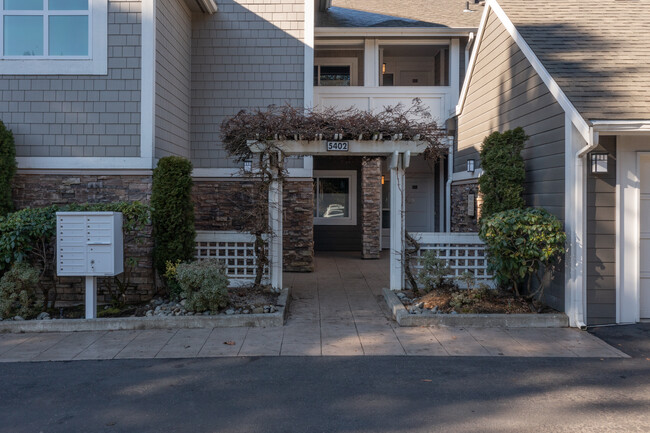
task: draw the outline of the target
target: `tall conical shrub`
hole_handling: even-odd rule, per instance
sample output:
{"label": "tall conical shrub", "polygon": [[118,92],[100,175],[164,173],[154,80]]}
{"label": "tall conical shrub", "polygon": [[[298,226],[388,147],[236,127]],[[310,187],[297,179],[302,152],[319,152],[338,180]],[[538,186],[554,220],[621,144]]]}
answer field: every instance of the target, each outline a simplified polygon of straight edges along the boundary
{"label": "tall conical shrub", "polygon": [[483,173],[479,180],[479,187],[483,200],[481,211],[481,220],[499,212],[507,210],[524,208],[525,202],[523,197],[525,176],[525,166],[521,153],[528,138],[523,128],[519,127],[502,133],[494,132],[485,138],[480,152],[481,166]]}
{"label": "tall conical shrub", "polygon": [[166,272],[165,265],[167,261],[174,263],[178,260],[183,262],[192,260],[195,255],[195,241],[194,212],[191,198],[192,178],[192,165],[190,161],[181,157],[171,156],[160,159],[157,166],[153,172],[152,196],[151,200],[154,237],[154,264],[161,276]]}
{"label": "tall conical shrub", "polygon": [[3,122],[0,120],[0,216],[3,216],[13,211],[14,209],[12,198],[12,181],[17,169],[15,145],[13,134],[11,130],[7,129]]}

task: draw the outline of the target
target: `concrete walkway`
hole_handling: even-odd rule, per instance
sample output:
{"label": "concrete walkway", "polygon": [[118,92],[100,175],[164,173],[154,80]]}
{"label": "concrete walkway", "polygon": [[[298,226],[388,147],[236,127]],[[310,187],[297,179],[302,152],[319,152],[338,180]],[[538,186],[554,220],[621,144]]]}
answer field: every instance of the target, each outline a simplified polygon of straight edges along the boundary
{"label": "concrete walkway", "polygon": [[380,291],[388,283],[388,262],[386,257],[372,261],[360,260],[357,253],[319,254],[316,260],[316,272],[307,274],[285,274],[285,284],[292,287],[292,302],[287,323],[283,328],[226,328],[27,334],[0,334],[0,362],[72,360],[220,357],[225,356],[347,356],[370,355],[437,356],[589,357],[628,357],[589,333],[567,328],[523,329],[401,328],[391,319]]}

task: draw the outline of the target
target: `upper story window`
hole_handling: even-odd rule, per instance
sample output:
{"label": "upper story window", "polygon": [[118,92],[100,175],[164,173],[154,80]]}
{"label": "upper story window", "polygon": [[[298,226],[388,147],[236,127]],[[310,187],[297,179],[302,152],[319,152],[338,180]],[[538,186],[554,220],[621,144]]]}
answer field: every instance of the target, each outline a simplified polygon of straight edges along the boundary
{"label": "upper story window", "polygon": [[333,47],[323,46],[315,48],[314,59],[314,86],[363,86],[363,50],[354,46],[344,47]]}
{"label": "upper story window", "polygon": [[107,64],[107,0],[2,0],[0,10],[0,74],[106,74]]}

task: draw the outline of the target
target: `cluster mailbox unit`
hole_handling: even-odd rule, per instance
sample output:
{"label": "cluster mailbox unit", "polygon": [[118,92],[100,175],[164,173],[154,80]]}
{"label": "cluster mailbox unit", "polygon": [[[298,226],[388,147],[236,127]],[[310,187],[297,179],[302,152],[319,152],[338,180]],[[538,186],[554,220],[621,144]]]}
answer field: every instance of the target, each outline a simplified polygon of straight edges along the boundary
{"label": "cluster mailbox unit", "polygon": [[123,249],[122,214],[118,212],[57,212],[57,244],[56,248],[58,276],[86,276],[85,311],[87,319],[96,318],[97,300],[97,276],[114,276],[123,272]]}

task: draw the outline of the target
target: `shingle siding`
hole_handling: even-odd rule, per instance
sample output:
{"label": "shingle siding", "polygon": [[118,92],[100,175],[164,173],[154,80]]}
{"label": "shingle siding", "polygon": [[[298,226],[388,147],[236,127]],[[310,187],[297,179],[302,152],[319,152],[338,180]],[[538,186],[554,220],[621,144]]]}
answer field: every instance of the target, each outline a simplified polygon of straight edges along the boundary
{"label": "shingle siding", "polygon": [[599,140],[600,144],[594,151],[600,153],[604,152],[608,153],[608,173],[598,174],[587,173],[587,267],[587,325],[616,323],[616,163],[616,136],[601,136]]}
{"label": "shingle siding", "polygon": [[[475,159],[480,166],[478,152],[485,137],[495,131],[503,131],[522,126],[530,137],[522,153],[526,168],[525,197],[527,205],[545,208],[560,219],[564,221],[564,127],[565,123],[564,112],[496,16],[491,11],[479,50],[463,110],[458,120],[458,148],[455,157],[455,172],[464,172],[467,159]],[[547,291],[549,303],[556,308],[563,309],[563,276],[557,275],[555,281]]]}
{"label": "shingle siding", "polygon": [[224,1],[219,2],[219,12],[211,16],[194,14],[192,38],[192,63],[191,156],[195,167],[206,168],[236,167],[235,163],[228,157],[220,141],[220,126],[223,120],[243,109],[289,104],[301,108],[304,102],[304,2],[296,0],[273,2],[265,0]]}
{"label": "shingle siding", "polygon": [[95,75],[65,76],[28,76],[8,75],[0,76],[0,117],[14,133],[18,157],[121,157],[140,156],[140,122],[141,0],[110,0],[108,6],[108,74],[100,76]]}
{"label": "shingle siding", "polygon": [[183,0],[158,0],[156,14],[156,117],[155,121],[156,129],[155,138],[156,158],[172,155],[190,158],[190,148],[191,58],[192,15]]}

